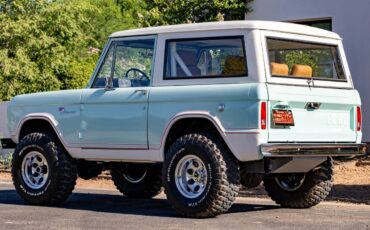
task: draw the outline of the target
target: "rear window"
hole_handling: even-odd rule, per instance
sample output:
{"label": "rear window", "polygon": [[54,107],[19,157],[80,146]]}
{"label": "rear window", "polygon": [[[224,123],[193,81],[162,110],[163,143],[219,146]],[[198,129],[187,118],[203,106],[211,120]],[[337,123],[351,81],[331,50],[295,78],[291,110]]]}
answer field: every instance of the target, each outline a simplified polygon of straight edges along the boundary
{"label": "rear window", "polygon": [[201,78],[233,77],[242,76],[247,76],[247,66],[243,38],[242,36],[238,37],[206,38],[179,40],[168,40],[166,43],[166,53],[165,64],[164,79],[178,79]]}
{"label": "rear window", "polygon": [[328,45],[311,43],[289,40],[285,40],[268,38],[267,43],[270,66],[270,70],[273,77],[285,77],[314,79],[331,80],[346,81],[339,53],[338,47],[333,45]]}

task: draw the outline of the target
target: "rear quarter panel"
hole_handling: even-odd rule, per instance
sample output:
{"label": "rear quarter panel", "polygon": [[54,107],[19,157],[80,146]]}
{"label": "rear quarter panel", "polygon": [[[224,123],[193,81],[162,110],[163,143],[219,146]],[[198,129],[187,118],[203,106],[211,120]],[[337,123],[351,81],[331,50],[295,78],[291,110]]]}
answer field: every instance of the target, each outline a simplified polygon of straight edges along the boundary
{"label": "rear quarter panel", "polygon": [[[241,159],[246,159],[247,152],[252,150],[254,158],[258,158],[258,154],[256,142],[256,133],[259,126],[259,105],[261,100],[267,100],[267,96],[266,85],[261,83],[247,83],[243,84],[223,84],[203,85],[152,87],[149,97],[148,134],[150,148],[160,148],[162,141],[170,123],[179,114],[186,112],[196,114],[203,111],[207,112],[215,119],[220,121],[221,127],[227,138],[232,136],[233,134],[238,135],[233,137],[235,141],[235,146],[228,146],[235,150],[234,154]],[[253,145],[249,150],[243,147],[239,142],[247,143],[249,140],[242,140],[237,137],[250,132],[250,137],[254,140]],[[217,107],[221,104],[225,105],[225,111],[219,111]]]}

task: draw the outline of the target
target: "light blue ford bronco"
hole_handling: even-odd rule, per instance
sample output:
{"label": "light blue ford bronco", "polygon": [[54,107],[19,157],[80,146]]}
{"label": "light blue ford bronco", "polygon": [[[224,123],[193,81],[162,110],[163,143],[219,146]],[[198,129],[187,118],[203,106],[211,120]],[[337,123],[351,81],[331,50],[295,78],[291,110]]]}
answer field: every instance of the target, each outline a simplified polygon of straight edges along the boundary
{"label": "light blue ford bronco", "polygon": [[365,153],[365,145],[361,143],[361,102],[358,92],[354,89],[340,37],[334,33],[314,28],[286,23],[255,21],[236,21],[156,27],[118,32],[111,35],[88,85],[85,89],[28,94],[14,97],[8,108],[8,124],[12,139],[16,145],[13,160],[12,176],[16,190],[23,199],[32,204],[55,205],[67,199],[73,190],[78,176],[84,179],[96,177],[104,170],[109,170],[116,186],[125,196],[135,198],[151,198],[160,193],[163,187],[168,199],[180,214],[190,217],[212,217],[228,211],[238,194],[240,185],[250,188],[258,186],[262,182],[270,197],[283,207],[306,208],[316,205],[328,195],[333,183],[332,157],[357,156]]}

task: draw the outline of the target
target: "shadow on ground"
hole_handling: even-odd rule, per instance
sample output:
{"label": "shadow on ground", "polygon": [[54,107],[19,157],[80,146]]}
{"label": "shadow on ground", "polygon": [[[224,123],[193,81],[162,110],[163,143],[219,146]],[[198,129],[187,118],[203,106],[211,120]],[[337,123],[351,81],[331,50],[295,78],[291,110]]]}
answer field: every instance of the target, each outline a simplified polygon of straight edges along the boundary
{"label": "shadow on ground", "polygon": [[[167,200],[155,198],[156,199],[130,199],[120,195],[88,193],[84,193],[76,192],[65,202],[55,208],[92,211],[105,213],[128,214],[149,216],[168,217],[179,217],[179,215],[172,209],[170,204]],[[229,211],[229,213],[265,211],[264,210],[278,209],[280,206],[272,205],[263,205],[235,203]],[[24,205],[26,204],[18,195],[15,190],[10,189],[6,190],[0,190],[0,204],[15,205]]]}
{"label": "shadow on ground", "polygon": [[361,203],[370,204],[370,185],[348,185],[336,184],[338,185],[334,185],[332,190],[330,194],[329,195],[328,200],[336,200],[348,202]]}
{"label": "shadow on ground", "polygon": [[[77,191],[65,202],[56,208],[66,209],[91,211],[105,213],[127,214],[148,216],[169,217],[179,217],[179,215],[172,209],[170,204],[167,200],[159,198],[151,199],[130,199],[118,194],[101,194],[101,192],[95,193],[89,193]],[[334,186],[327,200],[332,200],[349,202],[370,204],[370,185],[338,185],[334,185]],[[237,213],[241,212],[245,213],[250,212],[255,212],[276,209],[280,207],[276,205],[235,203],[230,210],[229,213]],[[5,190],[0,190],[0,204],[14,205],[18,205],[22,206],[26,204],[18,195],[15,190],[9,188]],[[240,196],[259,197],[268,197],[262,185],[258,187],[254,189],[242,189]]]}
{"label": "shadow on ground", "polygon": [[[370,185],[351,185],[335,184],[326,200],[331,200],[348,202],[359,203],[370,204]],[[262,185],[252,189],[247,189],[243,188],[240,193],[240,195],[246,197],[250,196],[261,197],[268,197],[267,194]]]}

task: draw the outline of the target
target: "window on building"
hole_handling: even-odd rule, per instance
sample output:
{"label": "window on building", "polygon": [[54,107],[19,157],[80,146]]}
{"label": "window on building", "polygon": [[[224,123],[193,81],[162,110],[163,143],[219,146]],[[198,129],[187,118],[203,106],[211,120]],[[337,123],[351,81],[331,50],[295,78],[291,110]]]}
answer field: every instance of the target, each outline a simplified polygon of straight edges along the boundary
{"label": "window on building", "polygon": [[332,31],[332,19],[326,19],[322,20],[316,20],[308,21],[294,22],[298,24],[310,26],[318,28],[323,29],[330,31]]}

